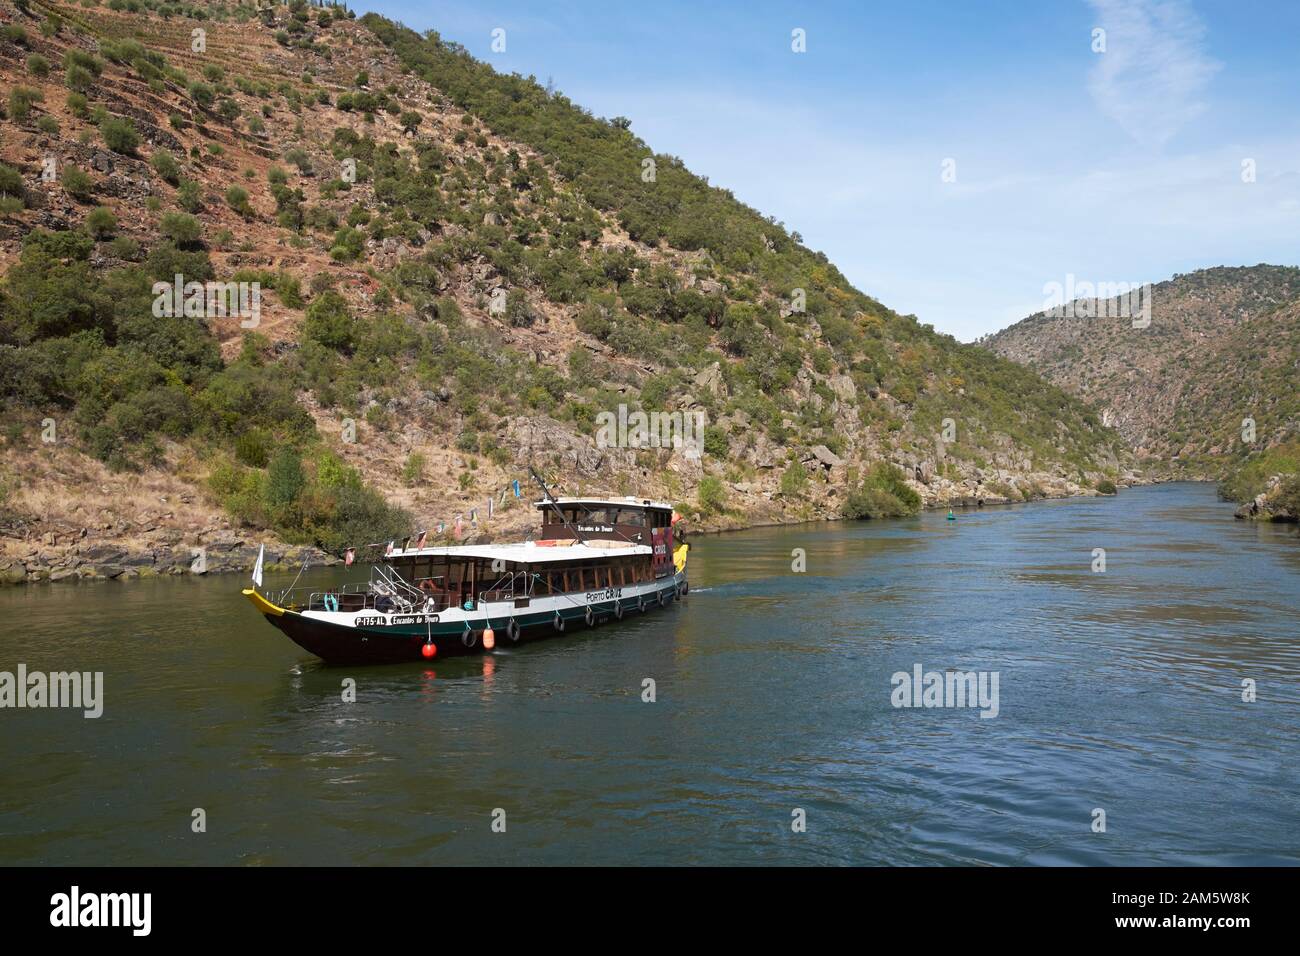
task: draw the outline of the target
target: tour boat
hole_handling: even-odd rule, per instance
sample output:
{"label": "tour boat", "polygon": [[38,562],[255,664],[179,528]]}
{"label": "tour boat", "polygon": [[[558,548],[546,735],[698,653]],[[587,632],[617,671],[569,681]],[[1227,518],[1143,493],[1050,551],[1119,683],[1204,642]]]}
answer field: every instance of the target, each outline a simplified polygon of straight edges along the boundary
{"label": "tour boat", "polygon": [[368,581],[324,590],[286,589],[273,597],[248,588],[242,592],[266,618],[300,646],[329,664],[365,664],[424,660],[477,653],[559,634],[667,606],[687,594],[687,544],[674,540],[674,514],[671,505],[646,499],[548,498],[535,504],[544,517],[538,538],[518,543],[391,549],[372,570]]}

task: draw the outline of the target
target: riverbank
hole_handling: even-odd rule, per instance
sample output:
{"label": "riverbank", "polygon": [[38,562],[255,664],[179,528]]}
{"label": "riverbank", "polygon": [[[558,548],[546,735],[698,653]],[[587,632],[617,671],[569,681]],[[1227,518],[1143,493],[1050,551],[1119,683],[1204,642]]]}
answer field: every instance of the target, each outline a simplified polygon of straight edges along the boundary
{"label": "riverbank", "polygon": [[[175,512],[162,512],[134,526],[108,524],[105,528],[68,527],[40,532],[11,524],[0,527],[0,586],[88,580],[130,581],[143,578],[189,575],[213,575],[251,572],[261,546],[266,546],[264,567],[268,570],[332,567],[343,563],[339,557],[308,545],[286,545],[267,532],[229,527],[228,521],[196,530],[174,526]],[[1028,493],[1014,496],[991,490],[980,483],[970,487],[949,482],[922,487],[922,510],[966,509],[1100,495],[1097,490],[1049,475],[1036,475],[1023,485]],[[708,534],[844,520],[844,516],[832,508],[781,510],[779,501],[744,513],[728,512],[688,521],[689,534]],[[468,529],[457,544],[478,544],[521,539],[534,529],[532,511],[512,513],[492,529]],[[1122,488],[1159,483],[1130,475]]]}

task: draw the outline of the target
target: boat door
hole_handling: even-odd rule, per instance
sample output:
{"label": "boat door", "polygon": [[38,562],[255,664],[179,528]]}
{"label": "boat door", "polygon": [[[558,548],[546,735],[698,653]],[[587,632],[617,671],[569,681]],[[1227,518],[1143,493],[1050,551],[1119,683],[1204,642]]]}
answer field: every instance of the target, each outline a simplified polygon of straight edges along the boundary
{"label": "boat door", "polygon": [[655,577],[662,577],[673,573],[674,567],[672,558],[673,550],[673,530],[668,513],[657,510],[652,510],[647,513],[651,524],[652,558]]}

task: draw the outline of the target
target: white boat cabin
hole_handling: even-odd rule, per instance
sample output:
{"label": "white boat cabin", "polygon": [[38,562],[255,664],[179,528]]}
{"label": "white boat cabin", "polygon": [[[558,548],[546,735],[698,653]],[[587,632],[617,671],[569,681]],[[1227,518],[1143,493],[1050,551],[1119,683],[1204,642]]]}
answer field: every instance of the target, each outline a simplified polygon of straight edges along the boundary
{"label": "white boat cabin", "polygon": [[561,498],[535,503],[544,518],[538,538],[520,543],[398,549],[384,557],[385,566],[398,579],[391,582],[411,599],[420,598],[429,610],[472,607],[483,602],[513,601],[516,607],[528,607],[534,598],[647,585],[674,573],[673,509],[669,504],[642,499]]}

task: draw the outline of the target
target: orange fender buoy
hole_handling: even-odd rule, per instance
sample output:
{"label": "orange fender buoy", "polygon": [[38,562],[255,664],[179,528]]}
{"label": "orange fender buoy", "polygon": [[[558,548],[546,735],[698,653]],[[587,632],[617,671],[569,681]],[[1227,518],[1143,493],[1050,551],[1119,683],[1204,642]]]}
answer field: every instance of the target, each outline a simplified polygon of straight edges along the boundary
{"label": "orange fender buoy", "polygon": [[495,645],[495,639],[494,630],[490,627],[484,629],[482,636],[483,640],[483,645],[486,650],[492,650]]}

